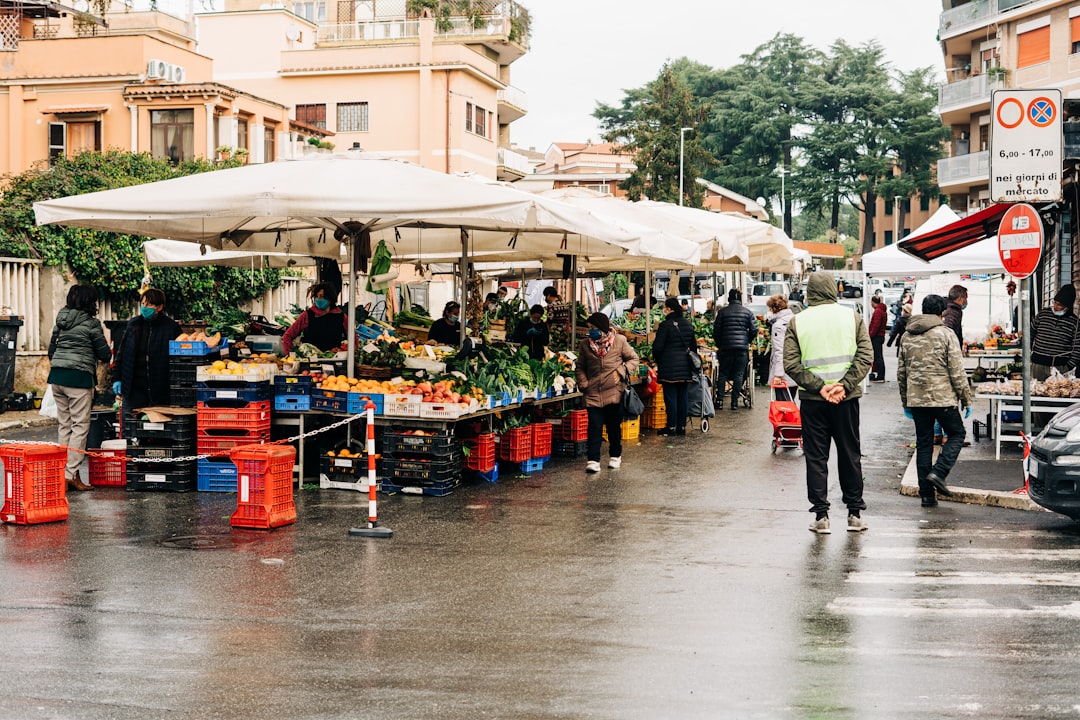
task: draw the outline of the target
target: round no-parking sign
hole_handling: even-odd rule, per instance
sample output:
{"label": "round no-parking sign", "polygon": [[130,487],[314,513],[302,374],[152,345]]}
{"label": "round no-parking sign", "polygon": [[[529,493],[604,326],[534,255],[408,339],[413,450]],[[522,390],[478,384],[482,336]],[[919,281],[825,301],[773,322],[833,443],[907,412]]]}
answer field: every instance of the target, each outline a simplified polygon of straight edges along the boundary
{"label": "round no-parking sign", "polygon": [[1004,269],[1014,278],[1019,280],[1030,276],[1038,266],[1042,251],[1044,236],[1041,220],[1036,210],[1030,204],[1015,204],[1007,210],[1001,220],[998,233],[999,254]]}

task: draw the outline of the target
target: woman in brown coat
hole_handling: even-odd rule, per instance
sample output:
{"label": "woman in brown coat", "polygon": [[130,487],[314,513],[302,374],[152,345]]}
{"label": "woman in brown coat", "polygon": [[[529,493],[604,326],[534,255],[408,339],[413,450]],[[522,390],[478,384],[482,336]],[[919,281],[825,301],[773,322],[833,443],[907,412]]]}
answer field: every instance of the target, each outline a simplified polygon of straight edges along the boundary
{"label": "woman in brown coat", "polygon": [[639,360],[637,355],[623,336],[612,330],[608,316],[602,313],[595,313],[586,320],[590,336],[581,342],[576,370],[577,383],[584,393],[585,403],[588,413],[588,429],[586,473],[600,472],[600,454],[603,430],[606,426],[610,445],[608,468],[617,469],[621,466],[622,445],[621,430],[622,413],[621,406],[623,390],[628,379],[636,372]]}

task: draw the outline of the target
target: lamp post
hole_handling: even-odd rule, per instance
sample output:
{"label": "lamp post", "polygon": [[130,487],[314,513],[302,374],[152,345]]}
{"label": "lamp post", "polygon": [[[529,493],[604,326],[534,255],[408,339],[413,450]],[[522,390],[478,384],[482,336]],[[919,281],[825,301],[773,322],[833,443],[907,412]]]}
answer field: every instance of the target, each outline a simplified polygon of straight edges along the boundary
{"label": "lamp post", "polygon": [[684,186],[684,153],[685,133],[693,129],[690,127],[681,127],[680,132],[679,172],[679,206],[683,206],[684,202],[684,194],[683,190]]}
{"label": "lamp post", "polygon": [[893,243],[895,244],[899,242],[900,238],[900,206],[901,196],[897,195],[894,198],[894,234]]}
{"label": "lamp post", "polygon": [[786,214],[785,210],[786,196],[786,186],[785,182],[788,171],[785,165],[781,165],[778,169],[781,179],[781,214],[782,216],[781,225],[787,233],[788,231],[785,226]]}

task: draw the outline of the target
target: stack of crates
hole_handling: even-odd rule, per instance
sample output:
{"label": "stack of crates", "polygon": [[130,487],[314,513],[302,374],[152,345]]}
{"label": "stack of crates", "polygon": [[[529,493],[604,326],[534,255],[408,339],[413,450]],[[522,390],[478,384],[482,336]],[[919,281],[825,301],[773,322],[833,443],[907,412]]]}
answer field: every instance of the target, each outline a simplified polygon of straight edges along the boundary
{"label": "stack of crates", "polygon": [[[637,441],[640,436],[640,417],[627,420],[623,420],[621,424],[621,438],[623,442],[632,441]],[[603,431],[603,439],[608,441],[608,436],[606,426]]]}
{"label": "stack of crates", "polygon": [[169,365],[170,401],[173,406],[191,408],[196,407],[196,380],[198,367],[209,364],[221,358],[221,345],[208,350],[204,342],[170,341],[170,350]]}
{"label": "stack of crates", "polygon": [[209,456],[198,461],[197,485],[200,492],[237,492],[237,478],[236,465],[229,458],[231,452],[238,447],[264,444],[270,440],[272,383],[270,379],[250,380],[238,375],[236,380],[210,375],[200,369],[196,391],[198,419],[197,450],[199,455]]}
{"label": "stack of crates", "polygon": [[6,523],[23,524],[34,524],[66,520],[69,514],[64,471],[68,453],[62,448],[50,445],[28,444],[0,444],[0,462],[3,466],[4,492],[4,503],[0,515],[0,520]]}
{"label": "stack of crates", "polygon": [[[463,457],[460,440],[450,430],[420,431],[391,428],[382,432],[381,489],[385,492],[409,491],[438,496],[447,495],[459,485],[462,477]],[[422,431],[423,435],[415,434]]]}
{"label": "stack of crates", "polygon": [[501,461],[512,463],[524,463],[532,458],[532,449],[533,425],[528,425],[523,427],[510,429],[496,439],[496,450],[497,458]]}
{"label": "stack of crates", "polygon": [[149,490],[182,492],[195,489],[196,465],[194,460],[175,461],[176,458],[195,456],[196,416],[188,410],[188,414],[177,414],[164,421],[151,420],[145,416],[133,416],[124,412],[122,427],[122,437],[127,441],[125,478],[127,490]]}
{"label": "stack of crates", "polygon": [[558,423],[554,425],[553,442],[553,453],[558,456],[574,458],[580,458],[585,457],[588,433],[588,410],[581,409],[572,411],[567,416],[558,419]]}
{"label": "stack of crates", "polygon": [[297,515],[293,494],[293,470],[297,449],[286,445],[240,447],[233,450],[229,454],[237,473],[237,509],[230,518],[230,526],[235,527],[269,529],[295,523]]}
{"label": "stack of crates", "polygon": [[498,476],[495,446],[495,433],[480,433],[476,437],[463,440],[468,452],[464,460],[465,468],[472,471],[481,479],[488,482],[494,482]]}
{"label": "stack of crates", "polygon": [[645,402],[645,411],[641,418],[642,426],[647,429],[661,429],[667,427],[667,416],[663,393],[659,391],[650,396]]}
{"label": "stack of crates", "polygon": [[274,378],[274,410],[281,412],[306,412],[311,410],[312,394],[313,383],[311,377],[307,375],[279,375]]}
{"label": "stack of crates", "polygon": [[531,432],[531,457],[521,463],[521,469],[524,474],[528,474],[541,470],[552,455],[552,445],[554,425],[546,422],[532,423],[529,428]]}
{"label": "stack of crates", "polygon": [[100,448],[88,453],[88,474],[89,484],[96,487],[126,487],[127,440],[103,440]]}

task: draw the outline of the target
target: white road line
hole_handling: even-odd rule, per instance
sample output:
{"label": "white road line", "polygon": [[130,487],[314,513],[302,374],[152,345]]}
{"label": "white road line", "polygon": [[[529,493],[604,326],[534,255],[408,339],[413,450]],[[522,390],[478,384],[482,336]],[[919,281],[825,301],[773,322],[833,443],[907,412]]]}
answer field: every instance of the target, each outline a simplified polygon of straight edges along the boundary
{"label": "white road line", "polygon": [[1080,618],[1080,601],[1063,605],[1035,606],[1028,608],[1014,608],[993,606],[983,600],[973,599],[905,599],[883,598],[840,597],[829,603],[828,610],[839,614],[867,616],[896,616],[903,617],[933,615],[953,617],[983,617],[1006,618],[1031,617]]}
{"label": "white road line", "polygon": [[1080,559],[1080,549],[1008,549],[980,548],[967,546],[950,548],[888,547],[864,547],[860,552],[860,557],[870,559],[910,559],[925,558],[933,560],[946,559],[950,557],[966,560],[1022,561],[1029,562],[1041,561],[1074,560]]}
{"label": "white road line", "polygon": [[1080,587],[1080,573],[1004,573],[940,571],[933,570],[920,572],[902,571],[880,571],[852,572],[848,576],[846,581],[857,584],[918,585],[969,585],[1049,586]]}

